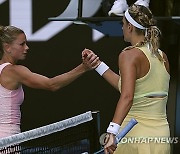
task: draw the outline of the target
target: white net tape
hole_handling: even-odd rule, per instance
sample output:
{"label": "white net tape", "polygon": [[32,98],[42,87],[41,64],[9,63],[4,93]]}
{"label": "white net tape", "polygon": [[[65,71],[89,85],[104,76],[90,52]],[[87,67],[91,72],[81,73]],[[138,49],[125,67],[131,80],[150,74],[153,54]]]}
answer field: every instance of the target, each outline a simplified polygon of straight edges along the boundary
{"label": "white net tape", "polygon": [[67,119],[51,124],[34,129],[17,134],[7,137],[0,139],[0,148],[6,147],[17,144],[30,140],[37,138],[54,133],[60,131],[61,131],[68,128],[73,127],[78,125],[92,120],[92,112],[90,111],[84,113]]}

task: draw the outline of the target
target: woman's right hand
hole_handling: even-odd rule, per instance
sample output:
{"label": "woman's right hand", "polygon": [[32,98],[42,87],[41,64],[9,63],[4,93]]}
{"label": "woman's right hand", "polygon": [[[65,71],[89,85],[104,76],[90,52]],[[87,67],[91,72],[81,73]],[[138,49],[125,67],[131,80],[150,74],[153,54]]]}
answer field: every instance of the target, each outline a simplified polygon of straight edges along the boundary
{"label": "woman's right hand", "polygon": [[82,52],[82,60],[84,65],[90,70],[94,69],[99,66],[99,64],[102,62],[98,59],[100,58],[92,51],[88,49],[84,49]]}

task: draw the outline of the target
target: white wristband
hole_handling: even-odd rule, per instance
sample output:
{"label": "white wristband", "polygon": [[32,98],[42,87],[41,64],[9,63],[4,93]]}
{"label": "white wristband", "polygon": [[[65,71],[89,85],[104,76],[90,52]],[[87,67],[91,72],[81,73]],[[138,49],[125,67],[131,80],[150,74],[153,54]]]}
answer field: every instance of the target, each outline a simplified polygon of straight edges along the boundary
{"label": "white wristband", "polygon": [[115,134],[113,135],[117,135],[119,131],[120,127],[120,125],[116,123],[112,122],[110,122],[108,129],[107,127],[107,132],[110,133]]}
{"label": "white wristband", "polygon": [[103,62],[101,62],[100,65],[95,69],[101,76],[110,68]]}

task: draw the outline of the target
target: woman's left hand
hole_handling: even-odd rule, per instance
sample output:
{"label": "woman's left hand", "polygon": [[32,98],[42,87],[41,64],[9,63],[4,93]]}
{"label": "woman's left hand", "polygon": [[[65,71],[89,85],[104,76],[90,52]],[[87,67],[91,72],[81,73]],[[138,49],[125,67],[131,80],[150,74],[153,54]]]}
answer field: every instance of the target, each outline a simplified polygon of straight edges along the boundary
{"label": "woman's left hand", "polygon": [[105,154],[113,154],[117,147],[116,143],[115,145],[115,139],[116,141],[114,134],[110,134],[108,133],[106,137],[106,142],[105,140],[106,143],[104,147],[104,150]]}

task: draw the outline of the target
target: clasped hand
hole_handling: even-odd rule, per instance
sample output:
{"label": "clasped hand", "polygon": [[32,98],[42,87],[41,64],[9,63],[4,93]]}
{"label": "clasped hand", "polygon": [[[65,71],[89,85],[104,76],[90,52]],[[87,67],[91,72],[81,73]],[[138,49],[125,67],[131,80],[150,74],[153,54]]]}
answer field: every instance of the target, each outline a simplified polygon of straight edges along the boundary
{"label": "clasped hand", "polygon": [[91,70],[92,69],[96,69],[94,68],[98,67],[98,65],[102,62],[98,59],[100,58],[92,51],[88,49],[84,49],[82,52],[82,59],[83,63],[87,68]]}

